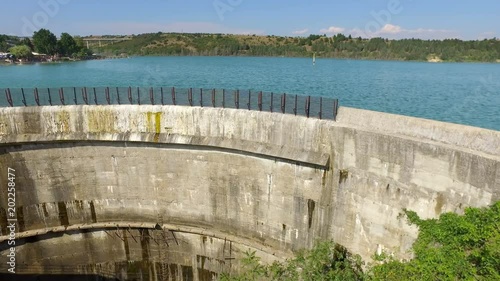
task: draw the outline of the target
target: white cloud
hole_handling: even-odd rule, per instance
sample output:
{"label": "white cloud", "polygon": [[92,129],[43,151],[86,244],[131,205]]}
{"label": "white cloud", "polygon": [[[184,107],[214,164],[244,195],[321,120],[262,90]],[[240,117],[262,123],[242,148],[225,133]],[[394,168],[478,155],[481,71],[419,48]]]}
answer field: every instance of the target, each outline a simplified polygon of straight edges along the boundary
{"label": "white cloud", "polygon": [[383,33],[396,34],[401,32],[402,30],[403,29],[399,26],[390,24],[386,24],[379,32],[379,33]]}
{"label": "white cloud", "polygon": [[345,28],[339,27],[331,26],[325,29],[321,29],[320,32],[320,33],[331,34],[337,34],[345,31]]}
{"label": "white cloud", "polygon": [[292,34],[301,35],[305,34],[310,30],[306,29],[301,29],[303,30],[297,30],[292,32]]}
{"label": "white cloud", "polygon": [[121,22],[105,22],[103,23],[91,23],[93,24],[83,23],[79,24],[73,29],[78,29],[80,34],[85,35],[100,35],[109,34],[124,35],[148,33],[163,32],[174,32],[197,33],[216,33],[239,34],[264,34],[264,30],[231,28],[221,24],[209,22],[184,22],[162,23]]}
{"label": "white cloud", "polygon": [[410,38],[433,39],[458,38],[460,37],[459,33],[455,31],[451,30],[439,29],[426,29],[422,28],[412,29],[405,29],[400,26],[391,24],[386,24],[378,30],[372,33],[367,27],[367,30],[363,30],[358,28],[352,29],[349,31],[352,36],[356,37],[360,36],[365,38],[378,37],[386,37],[392,39]]}

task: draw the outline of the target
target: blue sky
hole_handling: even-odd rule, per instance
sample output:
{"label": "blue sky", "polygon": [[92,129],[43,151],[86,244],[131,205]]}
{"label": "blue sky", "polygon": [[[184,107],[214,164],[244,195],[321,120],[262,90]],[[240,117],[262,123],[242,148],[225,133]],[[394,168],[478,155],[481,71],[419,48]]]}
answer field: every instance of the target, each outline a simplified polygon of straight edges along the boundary
{"label": "blue sky", "polygon": [[58,35],[64,31],[74,35],[135,34],[153,32],[202,32],[299,36],[306,36],[310,34],[327,34],[332,35],[339,32],[365,37],[409,38],[440,39],[447,38],[478,39],[500,37],[500,1],[496,0],[469,1],[463,0],[289,0],[151,0],[144,1],[131,0],[2,0],[0,23],[0,34],[31,35],[34,29],[46,28]]}

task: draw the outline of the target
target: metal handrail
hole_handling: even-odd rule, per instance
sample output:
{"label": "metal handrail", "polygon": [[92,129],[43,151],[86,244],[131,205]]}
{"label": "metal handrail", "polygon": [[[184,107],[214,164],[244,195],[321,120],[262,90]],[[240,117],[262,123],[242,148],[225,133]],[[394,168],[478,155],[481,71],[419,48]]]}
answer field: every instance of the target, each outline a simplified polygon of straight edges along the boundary
{"label": "metal handrail", "polygon": [[[92,97],[89,97],[88,87],[69,87],[64,88],[42,88],[26,89],[22,88],[16,89],[12,88],[0,89],[5,95],[3,99],[0,94],[0,107],[75,105],[124,105],[122,93],[126,92],[129,105],[158,105],[203,106],[210,105],[215,108],[229,108],[264,111],[303,116],[322,119],[336,120],[339,104],[338,99],[318,96],[268,93],[250,90],[244,94],[240,94],[240,90],[210,89],[186,89],[171,87],[136,87],[136,95],[131,87],[115,87],[115,91],[108,87],[90,87]],[[168,94],[168,88],[171,93],[171,100],[165,97],[165,90]],[[55,91],[59,93],[58,97],[50,93]],[[200,93],[194,95],[193,91]],[[233,93],[228,96],[226,92]]]}

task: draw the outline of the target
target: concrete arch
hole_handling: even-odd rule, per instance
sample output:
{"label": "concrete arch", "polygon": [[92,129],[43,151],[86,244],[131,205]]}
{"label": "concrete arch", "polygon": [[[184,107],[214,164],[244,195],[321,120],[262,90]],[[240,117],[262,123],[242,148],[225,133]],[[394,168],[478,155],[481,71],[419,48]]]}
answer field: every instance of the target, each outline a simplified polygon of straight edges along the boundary
{"label": "concrete arch", "polygon": [[[41,268],[49,268],[69,262],[66,256],[57,257],[57,253],[69,251],[68,241],[79,242],[86,251],[70,263],[81,265],[78,272],[87,273],[97,265],[116,271],[123,271],[122,261],[153,263],[138,269],[153,271],[172,265],[190,267],[193,278],[203,279],[220,271],[224,267],[204,267],[206,259],[219,260],[223,241],[229,241],[240,257],[246,249],[256,249],[266,262],[287,257],[298,249],[311,247],[317,239],[332,239],[367,259],[379,248],[405,258],[417,232],[397,216],[403,208],[415,210],[423,217],[435,217],[446,211],[460,212],[467,206],[484,206],[500,199],[500,133],[477,128],[341,107],[337,122],[280,114],[229,109],[170,106],[83,106],[4,108],[0,117],[0,168],[13,167],[16,171],[18,221],[25,239],[33,241],[19,247],[19,259],[32,262],[31,256],[42,249],[53,249],[51,259],[42,259]],[[122,238],[110,243],[105,225],[135,225],[130,228],[135,234],[158,225],[180,235],[185,243],[182,256],[170,251],[170,258],[157,256],[162,252],[158,243],[150,239],[147,246],[138,243],[136,249],[152,249],[153,255],[127,256]],[[6,202],[0,202],[1,209],[2,255],[6,250]],[[72,233],[37,242],[36,236],[47,234],[48,229],[63,229]],[[199,244],[210,236],[215,243],[208,251]],[[110,250],[108,264],[97,249]],[[92,225],[101,227],[91,231],[82,229]],[[175,269],[178,277],[183,278],[184,271]],[[127,227],[118,227],[119,232],[127,231]],[[199,231],[188,232],[189,227]],[[204,235],[203,231],[216,235]]]}

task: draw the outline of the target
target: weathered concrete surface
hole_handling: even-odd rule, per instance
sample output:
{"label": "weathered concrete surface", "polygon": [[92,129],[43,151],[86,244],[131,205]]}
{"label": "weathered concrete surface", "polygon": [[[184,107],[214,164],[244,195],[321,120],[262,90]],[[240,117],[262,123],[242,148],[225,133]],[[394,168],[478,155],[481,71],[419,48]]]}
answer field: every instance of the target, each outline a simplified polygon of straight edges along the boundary
{"label": "weathered concrete surface", "polygon": [[435,141],[444,144],[448,144],[458,146],[462,148],[493,155],[500,155],[499,132],[480,128],[419,118],[412,118],[405,116],[358,109],[341,107],[337,120],[340,124],[366,131],[380,132],[389,135],[410,137],[425,141]]}
{"label": "weathered concrete surface", "polygon": [[[0,116],[0,169],[16,168],[18,208],[22,211],[21,224],[25,234],[65,225],[126,222],[169,225],[181,228],[192,227],[217,234],[213,238],[230,240],[240,248],[257,249],[265,261],[288,256],[295,250],[312,246],[315,240],[332,238],[367,259],[380,247],[401,257],[406,257],[417,232],[397,216],[403,208],[415,210],[423,217],[435,217],[446,211],[460,212],[467,206],[484,206],[500,199],[500,132],[413,118],[341,107],[337,122],[285,115],[242,110],[165,106],[124,106],[84,106],[9,108],[2,109]],[[177,233],[193,233],[186,243],[192,251],[184,257],[168,262],[199,269],[196,255],[217,259],[216,254],[206,254],[202,248],[193,246],[204,235],[201,231],[189,232],[179,229]],[[59,250],[65,250],[65,239],[82,240],[77,234],[44,240],[44,248],[60,244]],[[104,262],[102,258],[90,259],[85,254],[72,260],[75,265],[94,265]],[[121,262],[132,259],[123,254],[109,255],[109,262]],[[23,248],[18,257],[30,262],[31,250]],[[4,214],[0,218],[2,233],[6,234]],[[57,251],[51,251],[52,259],[62,261]],[[153,262],[162,261],[156,254],[147,257]],[[4,182],[6,174],[0,172],[0,179]],[[7,204],[3,200],[0,205],[4,210]],[[0,193],[5,199],[6,192],[4,188]]]}
{"label": "weathered concrete surface", "polygon": [[70,274],[68,273],[87,275],[95,274],[111,278],[116,276],[122,280],[181,280],[211,280],[221,272],[229,272],[233,269],[241,267],[241,260],[248,249],[252,249],[266,262],[273,262],[278,257],[268,254],[273,250],[269,248],[264,251],[250,247],[237,237],[225,234],[223,239],[217,237],[218,234],[208,233],[201,234],[197,233],[198,228],[179,228],[167,224],[173,231],[165,231],[144,228],[136,229],[122,228],[118,229],[94,227],[84,231],[68,230],[63,233],[50,233],[30,238],[24,238],[18,239],[17,251],[23,255],[18,259],[17,272],[34,273],[51,275]]}

